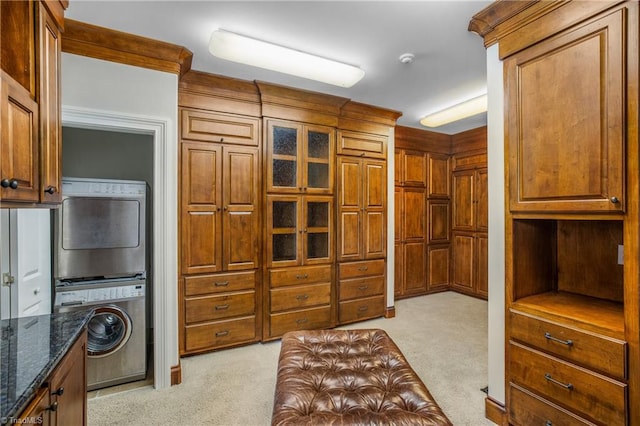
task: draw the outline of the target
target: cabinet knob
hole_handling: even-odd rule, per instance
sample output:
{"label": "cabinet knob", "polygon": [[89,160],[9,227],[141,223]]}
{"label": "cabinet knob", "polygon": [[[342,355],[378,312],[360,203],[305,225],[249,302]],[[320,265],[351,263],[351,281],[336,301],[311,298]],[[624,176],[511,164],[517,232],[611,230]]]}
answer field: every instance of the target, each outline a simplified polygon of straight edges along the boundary
{"label": "cabinet knob", "polygon": [[52,395],[56,395],[61,396],[64,394],[64,387],[61,387],[56,390],[57,391],[52,392]]}
{"label": "cabinet knob", "polygon": [[619,203],[619,199],[616,197],[614,196],[610,198],[610,201],[615,204]]}
{"label": "cabinet knob", "polygon": [[44,191],[46,193],[50,194],[54,194],[56,191],[56,187],[52,186],[48,186]]}
{"label": "cabinet knob", "polygon": [[56,412],[58,408],[58,402],[56,401],[47,408],[47,410],[54,412]]}
{"label": "cabinet knob", "polygon": [[17,189],[18,187],[18,182],[16,179],[12,179],[10,180],[5,178],[0,181],[0,186],[4,187],[2,188],[6,188]]}

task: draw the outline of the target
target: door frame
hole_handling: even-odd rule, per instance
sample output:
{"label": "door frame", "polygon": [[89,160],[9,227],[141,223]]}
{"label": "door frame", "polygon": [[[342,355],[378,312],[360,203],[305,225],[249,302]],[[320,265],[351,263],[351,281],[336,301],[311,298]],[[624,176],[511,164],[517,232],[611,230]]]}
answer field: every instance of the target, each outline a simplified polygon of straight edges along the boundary
{"label": "door frame", "polygon": [[153,185],[154,189],[152,210],[153,218],[153,246],[152,274],[154,278],[153,287],[153,329],[154,385],[156,389],[171,387],[171,372],[174,365],[179,365],[177,344],[178,340],[177,292],[177,255],[178,251],[177,238],[177,165],[178,151],[177,140],[170,140],[169,136],[170,122],[166,119],[129,114],[125,115],[99,110],[74,108],[62,105],[62,126],[97,130],[116,131],[151,135],[153,139]]}

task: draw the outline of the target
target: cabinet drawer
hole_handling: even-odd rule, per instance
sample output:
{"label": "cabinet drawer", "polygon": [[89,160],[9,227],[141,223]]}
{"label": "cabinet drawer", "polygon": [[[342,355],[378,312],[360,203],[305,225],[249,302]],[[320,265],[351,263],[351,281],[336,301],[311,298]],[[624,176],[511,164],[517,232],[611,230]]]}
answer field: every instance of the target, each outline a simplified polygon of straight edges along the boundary
{"label": "cabinet drawer", "polygon": [[255,291],[248,291],[247,292],[235,293],[186,299],[185,304],[185,319],[186,323],[192,323],[202,321],[208,321],[239,316],[255,314]]}
{"label": "cabinet drawer", "polygon": [[300,286],[279,288],[270,290],[271,302],[271,312],[277,312],[286,310],[302,308],[326,304],[329,305],[331,298],[331,283],[322,283],[318,284]]}
{"label": "cabinet drawer", "polygon": [[332,274],[332,265],[319,265],[321,266],[298,267],[292,268],[269,270],[271,287],[276,287],[324,282],[331,282]]}
{"label": "cabinet drawer", "polygon": [[255,289],[255,271],[248,272],[195,276],[185,277],[185,296],[190,296],[224,292],[246,290]]}
{"label": "cabinet drawer", "polygon": [[256,336],[255,317],[249,317],[232,320],[189,326],[186,327],[185,338],[185,347],[187,351],[194,351],[200,349],[205,349],[245,342],[254,340]]}
{"label": "cabinet drawer", "polygon": [[371,158],[386,158],[386,153],[387,137],[379,135],[355,132],[343,131],[338,131],[338,141],[337,154],[363,156]]}
{"label": "cabinet drawer", "polygon": [[516,385],[510,384],[509,420],[511,424],[522,425],[550,425],[559,426],[588,425],[595,426],[595,424],[584,419]]}
{"label": "cabinet drawer", "polygon": [[339,278],[341,279],[358,278],[367,276],[384,275],[385,271],[385,263],[384,259],[357,262],[339,263]]}
{"label": "cabinet drawer", "polygon": [[581,415],[596,419],[609,426],[626,424],[625,406],[627,386],[622,383],[530,348],[525,347],[515,342],[510,342],[509,369],[511,381],[529,389],[562,406],[575,411]]}
{"label": "cabinet drawer", "polygon": [[181,134],[184,139],[245,145],[258,146],[259,124],[259,120],[247,117],[238,116],[216,113],[209,113],[186,110],[182,110]]}
{"label": "cabinet drawer", "polygon": [[372,297],[339,303],[339,319],[340,323],[344,323],[358,321],[370,318],[379,317],[384,315],[385,306],[384,299],[384,295]]}
{"label": "cabinet drawer", "polygon": [[380,295],[384,293],[384,289],[385,281],[384,277],[371,277],[367,278],[346,280],[341,280],[339,283],[339,300],[342,301],[376,295]]}
{"label": "cabinet drawer", "polygon": [[271,337],[279,336],[288,331],[307,329],[318,329],[331,327],[331,319],[330,306],[313,308],[284,313],[274,314],[270,315],[270,325]]}
{"label": "cabinet drawer", "polygon": [[541,350],[622,380],[626,377],[626,342],[574,328],[568,327],[533,316],[512,310],[510,314],[510,332],[511,338],[535,347]]}

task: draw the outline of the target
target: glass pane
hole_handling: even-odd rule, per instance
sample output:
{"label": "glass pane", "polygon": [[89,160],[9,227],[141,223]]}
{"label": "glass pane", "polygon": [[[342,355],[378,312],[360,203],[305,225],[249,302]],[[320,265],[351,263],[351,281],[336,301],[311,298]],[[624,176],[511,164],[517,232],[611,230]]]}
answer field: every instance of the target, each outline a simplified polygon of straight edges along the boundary
{"label": "glass pane", "polygon": [[308,165],[308,187],[313,188],[329,188],[329,165],[325,163],[313,163],[309,162]]}
{"label": "glass pane", "polygon": [[322,133],[313,131],[309,131],[307,137],[308,135],[308,145],[307,150],[309,158],[328,159],[329,157],[329,135],[326,133]]}
{"label": "glass pane", "polygon": [[311,228],[322,227],[329,227],[329,203],[325,202],[309,202],[307,205],[307,227]]}
{"label": "glass pane", "polygon": [[307,239],[307,258],[311,259],[316,258],[325,258],[329,257],[329,242],[328,233],[309,233]]}
{"label": "glass pane", "polygon": [[297,220],[297,215],[296,210],[297,206],[295,201],[273,201],[273,229],[282,228],[296,228]]}
{"label": "glass pane", "polygon": [[296,234],[274,234],[272,240],[273,248],[273,261],[296,260]]}
{"label": "glass pane", "polygon": [[273,154],[297,156],[297,130],[294,128],[279,127],[275,126],[273,128]]}
{"label": "glass pane", "polygon": [[273,185],[283,187],[295,187],[297,182],[297,166],[296,161],[273,159]]}

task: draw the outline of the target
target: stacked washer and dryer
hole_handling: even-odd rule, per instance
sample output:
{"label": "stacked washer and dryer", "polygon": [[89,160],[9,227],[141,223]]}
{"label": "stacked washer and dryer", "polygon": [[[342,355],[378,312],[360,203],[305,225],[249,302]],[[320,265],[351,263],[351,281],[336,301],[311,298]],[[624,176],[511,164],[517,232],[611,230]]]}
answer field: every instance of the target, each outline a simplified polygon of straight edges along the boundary
{"label": "stacked washer and dryer", "polygon": [[146,378],[147,366],[146,310],[147,270],[148,262],[146,236],[147,186],[145,182],[123,180],[72,178],[63,178],[63,198],[61,206],[54,214],[54,313],[89,308],[95,310],[88,324],[88,350],[87,371],[88,391]]}

